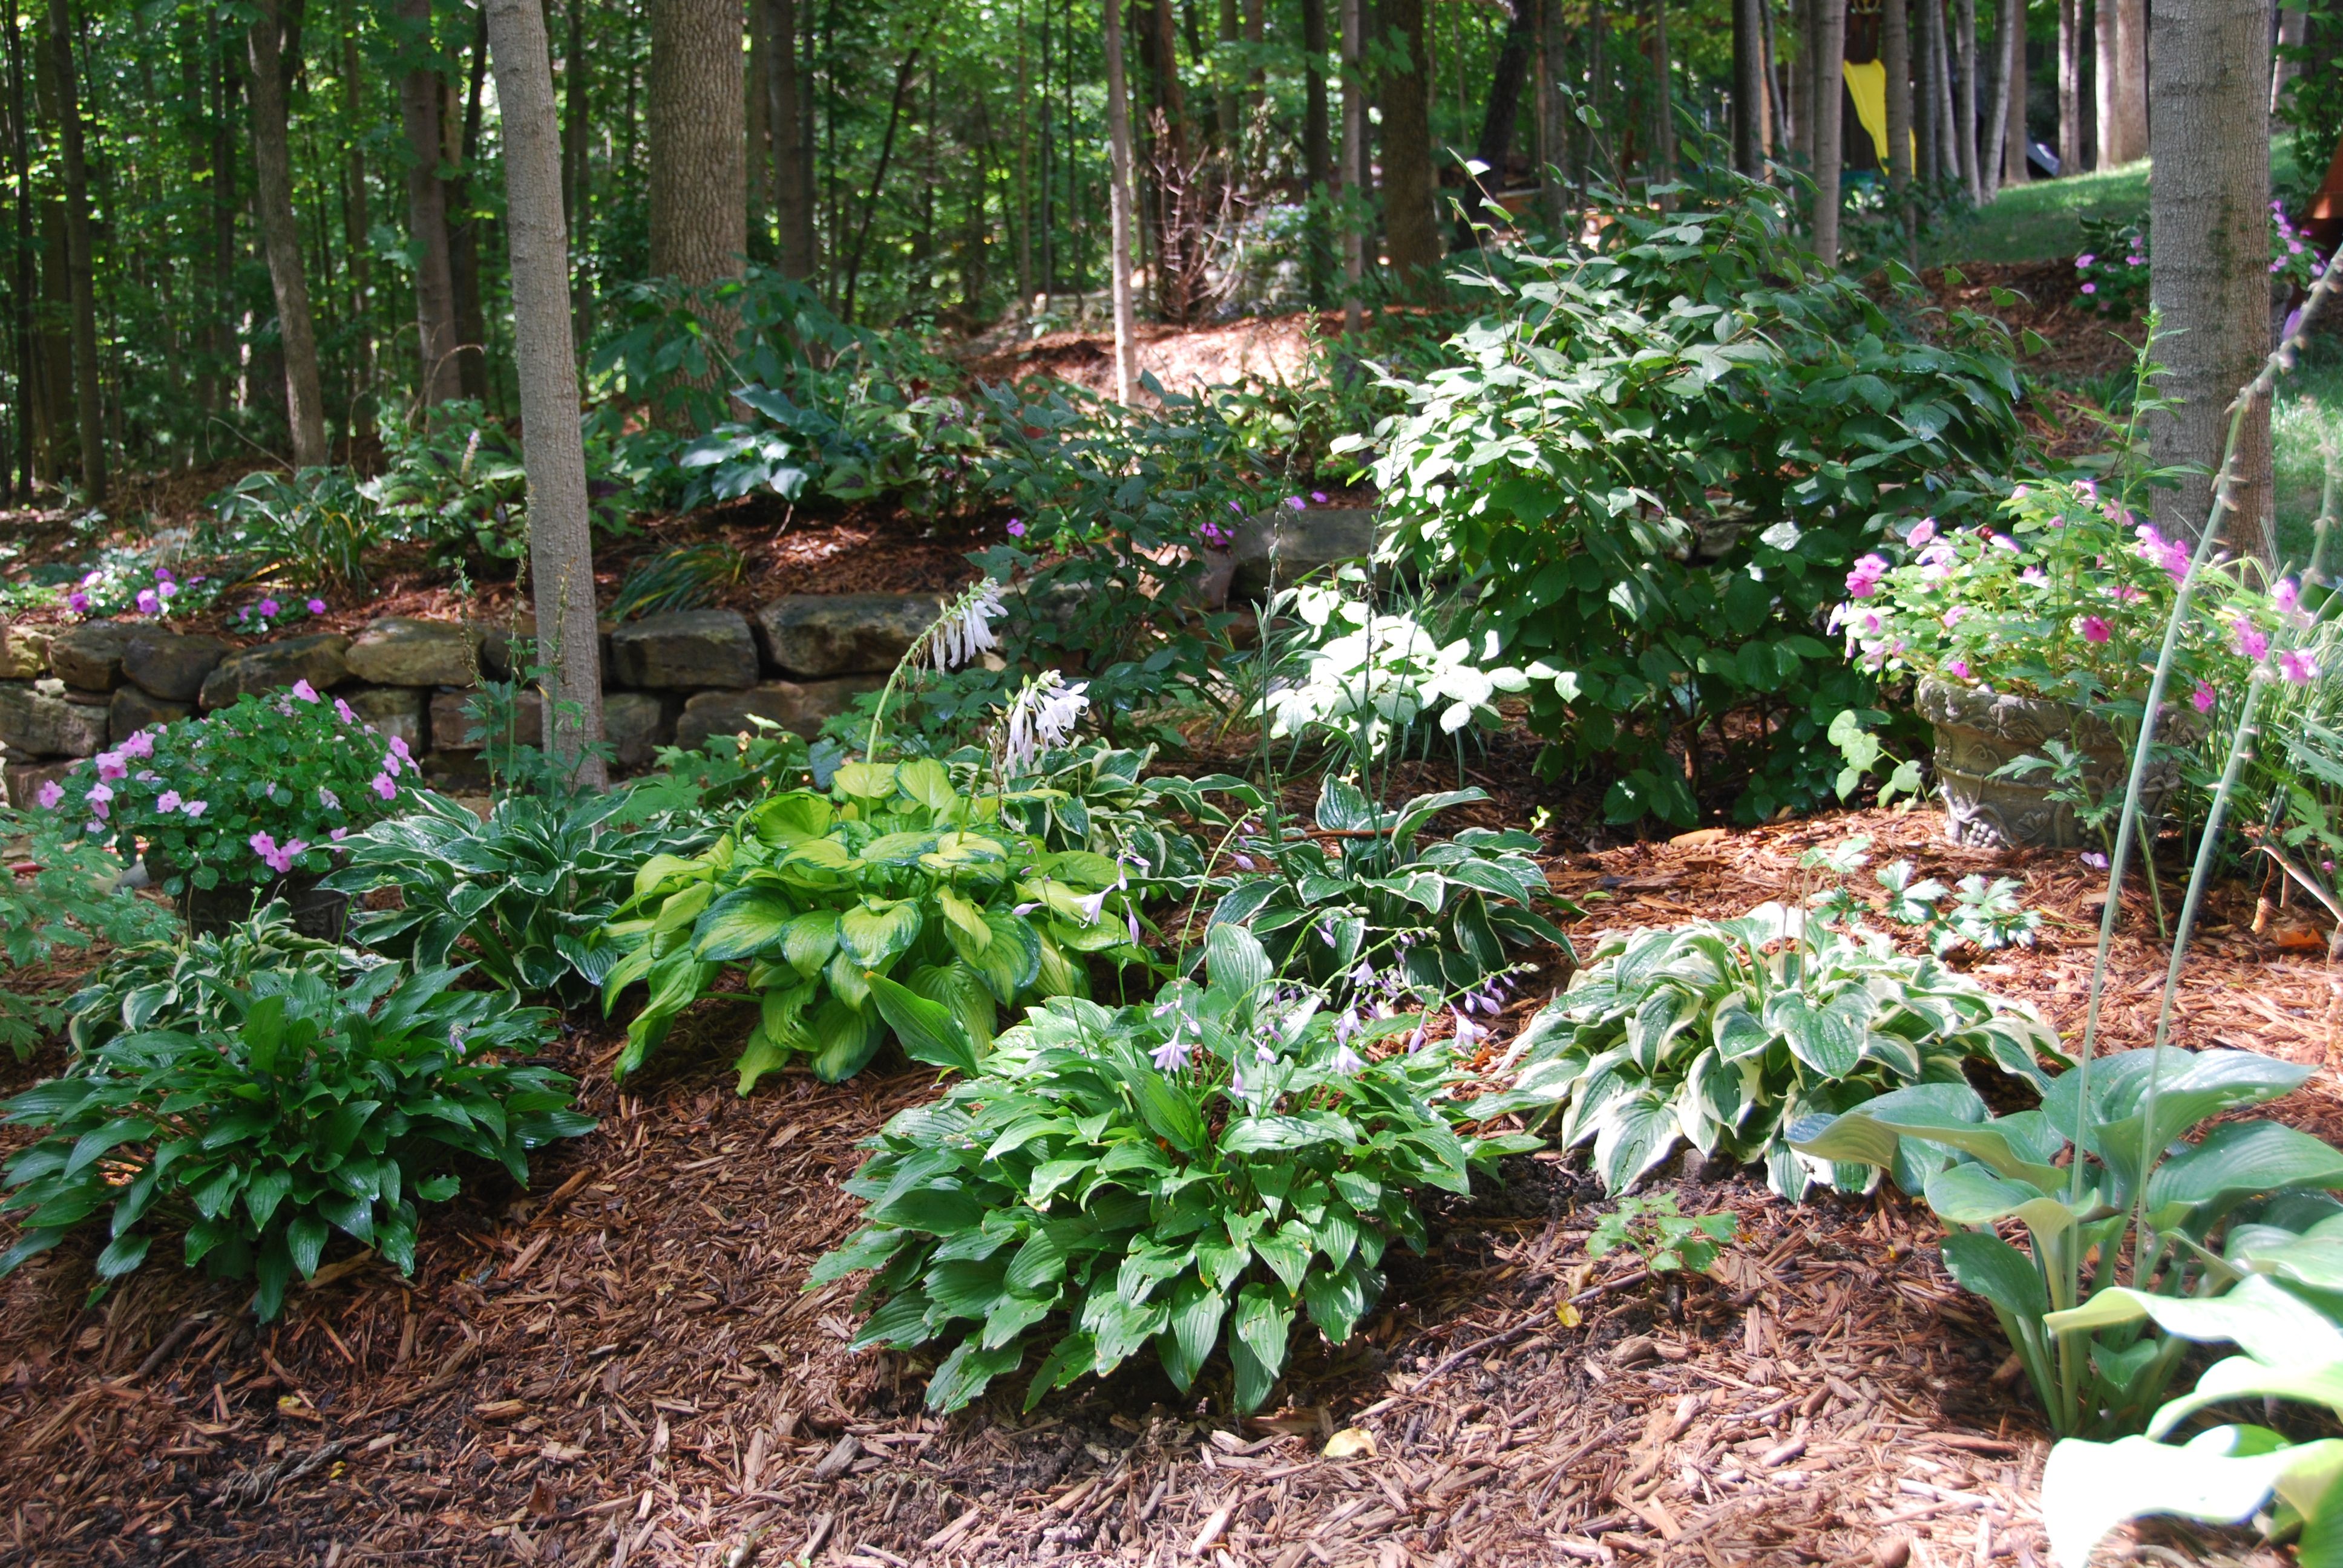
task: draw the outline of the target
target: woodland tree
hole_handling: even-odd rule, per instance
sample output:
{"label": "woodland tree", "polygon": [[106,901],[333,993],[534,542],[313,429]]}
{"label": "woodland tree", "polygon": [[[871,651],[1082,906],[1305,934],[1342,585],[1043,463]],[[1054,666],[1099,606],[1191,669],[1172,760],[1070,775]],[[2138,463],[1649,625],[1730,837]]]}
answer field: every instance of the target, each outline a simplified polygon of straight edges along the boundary
{"label": "woodland tree", "polygon": [[318,357],[293,196],[286,87],[300,63],[283,53],[285,25],[278,0],[256,0],[256,14],[248,29],[256,207],[277,307],[288,423],[296,467],[319,467],[328,462]]}

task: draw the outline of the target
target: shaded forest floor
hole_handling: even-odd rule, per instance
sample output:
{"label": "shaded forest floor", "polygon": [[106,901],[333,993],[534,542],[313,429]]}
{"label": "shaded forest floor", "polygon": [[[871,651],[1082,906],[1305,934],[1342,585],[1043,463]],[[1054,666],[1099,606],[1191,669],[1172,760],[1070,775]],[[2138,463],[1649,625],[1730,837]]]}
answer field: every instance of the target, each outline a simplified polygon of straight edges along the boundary
{"label": "shaded forest floor", "polygon": [[[1232,1420],[1221,1388],[1182,1401],[1151,1368],[1081,1384],[1021,1414],[1021,1381],[950,1421],[922,1412],[923,1367],[898,1354],[850,1354],[852,1285],[803,1293],[806,1269],[855,1223],[840,1184],[886,1116],[934,1092],[924,1073],[826,1086],[791,1073],[738,1101],[727,1068],[747,1020],[719,1002],[702,1006],[623,1096],[606,1079],[616,1030],[577,1020],[560,1046],[601,1129],[546,1153],[528,1194],[487,1186],[429,1215],[411,1281],[372,1261],[333,1263],[266,1330],[239,1311],[246,1293],[156,1265],[86,1307],[90,1245],[61,1248],[0,1287],[0,1560],[146,1564],[546,1563],[907,1563],[1519,1564],[1563,1563],[2045,1564],[2034,1498],[2047,1442],[1987,1317],[1942,1274],[1926,1211],[1894,1193],[1782,1205],[1735,1170],[1671,1167],[1687,1211],[1733,1208],[1745,1236],[1683,1299],[1681,1321],[1616,1258],[1590,1265],[1581,1245],[1601,1195],[1559,1152],[1509,1161],[1500,1181],[1434,1208],[1427,1258],[1393,1251],[1383,1301],[1348,1347],[1307,1344],[1261,1419]],[[1932,815],[1871,812],[1604,848],[1556,829],[1549,870],[1587,910],[1573,934],[1735,912],[1795,888],[1799,853],[1860,830],[1933,875],[2016,874],[2049,917],[2037,947],[1975,957],[1977,974],[2077,1033],[2096,930],[2093,879],[2071,854],[2011,858],[1946,848]],[[2180,1009],[2182,1043],[2235,1045],[2332,1068],[2343,985],[2317,955],[2324,934],[2280,910],[2258,935],[2252,889],[2217,897]],[[2147,1043],[2164,974],[2144,896],[2127,901],[2106,1025],[2111,1048]],[[2329,1070],[2278,1114],[2343,1138],[2343,1098]],[[1328,1435],[1355,1427],[1373,1440],[1355,1458],[1323,1458]],[[1523,1023],[1543,993],[1510,1009],[1501,1036]],[[1526,785],[1493,808],[1520,820]]]}

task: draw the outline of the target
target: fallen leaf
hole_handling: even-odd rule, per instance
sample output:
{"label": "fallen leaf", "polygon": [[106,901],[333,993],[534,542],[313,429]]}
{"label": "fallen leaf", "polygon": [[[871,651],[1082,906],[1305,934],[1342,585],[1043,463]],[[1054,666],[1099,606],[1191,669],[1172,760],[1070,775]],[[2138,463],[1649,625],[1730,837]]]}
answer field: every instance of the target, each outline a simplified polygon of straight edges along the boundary
{"label": "fallen leaf", "polygon": [[1727,835],[1727,829],[1721,827],[1710,827],[1693,830],[1674,836],[1667,841],[1672,848],[1695,848],[1722,841]]}
{"label": "fallen leaf", "polygon": [[1322,1450],[1323,1457],[1338,1460],[1362,1456],[1371,1458],[1377,1457],[1377,1446],[1373,1433],[1363,1428],[1352,1427],[1338,1432],[1330,1438]]}
{"label": "fallen leaf", "polygon": [[475,1403],[473,1413],[483,1420],[497,1421],[508,1420],[520,1414],[528,1408],[527,1402],[517,1399],[505,1399]]}
{"label": "fallen leaf", "polygon": [[1574,1329],[1581,1325],[1583,1315],[1576,1306],[1566,1301],[1557,1305],[1555,1316],[1562,1327]]}

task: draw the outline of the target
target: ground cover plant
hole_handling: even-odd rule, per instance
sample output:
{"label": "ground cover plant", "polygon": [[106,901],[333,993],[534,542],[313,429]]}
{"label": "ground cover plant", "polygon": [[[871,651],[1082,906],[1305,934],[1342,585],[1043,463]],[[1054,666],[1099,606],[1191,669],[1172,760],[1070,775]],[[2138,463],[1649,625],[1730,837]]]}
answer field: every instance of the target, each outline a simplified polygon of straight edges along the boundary
{"label": "ground cover plant", "polygon": [[171,927],[168,913],[116,888],[126,868],[106,848],[85,841],[43,813],[27,816],[0,808],[0,1040],[19,1061],[30,1058],[42,1038],[62,1022],[64,996],[54,987],[19,989],[12,973],[100,943],[119,947],[154,939]]}

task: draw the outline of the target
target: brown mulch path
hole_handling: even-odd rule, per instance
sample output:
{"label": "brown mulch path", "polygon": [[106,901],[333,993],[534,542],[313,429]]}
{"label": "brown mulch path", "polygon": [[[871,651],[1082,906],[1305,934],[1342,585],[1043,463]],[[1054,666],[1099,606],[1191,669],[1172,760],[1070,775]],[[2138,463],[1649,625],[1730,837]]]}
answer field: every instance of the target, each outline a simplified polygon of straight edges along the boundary
{"label": "brown mulch path", "polygon": [[[716,1564],[808,1558],[835,1563],[1486,1564],[1584,1563],[2046,1563],[2034,1498],[2046,1444],[1988,1316],[1945,1279],[1926,1212],[1896,1195],[1778,1204],[1740,1173],[1685,1166],[1677,1186],[1688,1212],[1732,1207],[1745,1236],[1682,1300],[1682,1319],[1619,1258],[1589,1264],[1580,1246],[1599,1193],[1558,1154],[1509,1161],[1502,1184],[1433,1208],[1430,1257],[1394,1251],[1383,1302],[1348,1347],[1300,1346],[1278,1410],[1238,1422],[1205,1385],[1183,1401],[1150,1369],[1080,1385],[1021,1415],[1013,1381],[978,1410],[942,1421],[922,1412],[923,1369],[894,1354],[850,1355],[852,1285],[801,1292],[808,1265],[853,1228],[856,1141],[933,1090],[920,1073],[830,1087],[790,1074],[740,1101],[725,1068],[743,1020],[723,1002],[703,1008],[622,1096],[601,1072],[614,1036],[598,1023],[561,1046],[603,1127],[541,1156],[530,1196],[491,1186],[430,1213],[413,1280],[368,1261],[335,1265],[266,1330],[238,1311],[246,1292],[156,1265],[87,1308],[89,1243],[61,1248],[0,1287],[0,1549],[6,1563]],[[1553,857],[1556,885],[1589,900],[1578,932],[1732,912],[1796,890],[1798,853],[1858,830],[1936,875],[2016,874],[2053,918],[2037,947],[1975,958],[1977,973],[2038,1003],[2072,1039],[2091,961],[2093,879],[2071,854],[1999,858],[1942,847],[1931,815],[1873,811]],[[2331,1064],[2338,993],[2323,961],[2281,949],[2290,910],[2255,933],[2251,890],[2227,890],[2187,977],[2180,1037]],[[2161,978],[2143,897],[2128,899],[2105,1033],[2109,1047],[2147,1043]],[[2282,1113],[2343,1134],[2331,1070]],[[1324,1440],[1348,1427],[1371,1435],[1372,1453],[1325,1459]]]}

